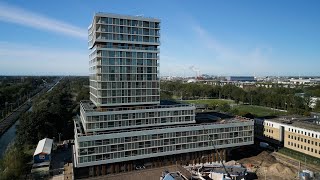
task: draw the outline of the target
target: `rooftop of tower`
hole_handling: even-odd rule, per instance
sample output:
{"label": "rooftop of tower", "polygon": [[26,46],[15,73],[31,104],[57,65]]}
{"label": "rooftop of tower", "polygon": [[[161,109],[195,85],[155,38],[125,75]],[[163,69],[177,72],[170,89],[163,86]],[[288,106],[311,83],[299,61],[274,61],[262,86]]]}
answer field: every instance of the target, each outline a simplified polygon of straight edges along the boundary
{"label": "rooftop of tower", "polygon": [[[138,20],[143,21],[147,21],[156,22],[160,23],[161,21],[160,19],[152,17],[146,17],[142,15],[125,15],[113,13],[102,12],[98,12],[94,14],[94,18],[93,19],[96,17],[109,17],[123,19]],[[89,29],[91,28],[92,24],[93,23],[91,23],[88,28]]]}

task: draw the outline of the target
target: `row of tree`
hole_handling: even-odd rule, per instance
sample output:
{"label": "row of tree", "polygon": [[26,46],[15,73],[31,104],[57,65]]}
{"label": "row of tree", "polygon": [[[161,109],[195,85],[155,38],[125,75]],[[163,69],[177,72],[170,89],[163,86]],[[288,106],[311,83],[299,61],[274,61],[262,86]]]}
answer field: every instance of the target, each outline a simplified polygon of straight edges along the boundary
{"label": "row of tree", "polygon": [[[198,83],[191,83],[171,82],[167,81],[165,82],[161,82],[161,95],[162,99],[168,99],[172,98],[183,99],[215,98],[224,99],[230,99],[234,100],[237,104],[239,103],[255,105],[264,106],[279,109],[287,110],[291,113],[296,114],[305,114],[313,109],[309,108],[310,103],[310,95],[317,95],[316,93],[320,90],[320,86],[309,88],[300,89],[290,88],[277,87],[269,88],[261,87],[251,88],[245,89],[234,86],[235,85],[216,86]],[[302,93],[306,93],[304,97],[297,96],[296,93]],[[318,103],[314,110],[320,110],[320,103]]]}
{"label": "row of tree", "polygon": [[0,79],[0,119],[4,117],[14,109],[16,108],[27,100],[27,99],[35,94],[40,91],[41,87],[45,82],[50,82],[55,78],[53,77],[3,77],[1,78]]}
{"label": "row of tree", "polygon": [[17,130],[17,134],[14,145],[7,150],[2,160],[0,160],[0,179],[18,179],[23,174],[28,173],[29,170],[27,166],[20,166],[27,164],[27,162],[31,160],[31,156],[24,153],[27,146],[30,147],[33,152],[39,140],[47,137],[52,138],[57,142],[60,135],[62,141],[64,139],[72,139],[74,135],[73,133],[74,129],[73,124],[73,116],[79,113],[79,100],[85,99],[89,99],[88,86],[89,82],[87,77],[64,77],[52,90],[38,97],[33,102],[32,111],[24,113],[20,118],[20,122]]}

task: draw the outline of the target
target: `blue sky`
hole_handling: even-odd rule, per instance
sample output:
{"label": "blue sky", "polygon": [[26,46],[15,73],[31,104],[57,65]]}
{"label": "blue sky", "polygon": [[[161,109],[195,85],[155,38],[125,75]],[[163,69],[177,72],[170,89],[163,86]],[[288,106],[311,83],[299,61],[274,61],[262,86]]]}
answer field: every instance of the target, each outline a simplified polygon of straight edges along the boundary
{"label": "blue sky", "polygon": [[199,69],[201,73],[217,75],[320,75],[320,1],[284,1],[251,1],[247,0],[239,1],[197,1],[193,0],[185,1],[165,0],[161,1],[139,0],[134,1],[128,0],[62,1],[63,0],[47,1],[0,0],[0,75],[88,75],[87,29],[95,12],[106,12],[131,15],[142,15],[161,19],[161,36],[160,71],[161,75],[194,75],[191,67]]}

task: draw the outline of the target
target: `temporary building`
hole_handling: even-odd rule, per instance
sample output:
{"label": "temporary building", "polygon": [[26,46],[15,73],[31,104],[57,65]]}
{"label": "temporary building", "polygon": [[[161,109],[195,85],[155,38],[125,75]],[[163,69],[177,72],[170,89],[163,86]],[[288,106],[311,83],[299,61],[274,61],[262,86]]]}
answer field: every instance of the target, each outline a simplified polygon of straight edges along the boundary
{"label": "temporary building", "polygon": [[36,149],[33,156],[34,162],[35,163],[50,162],[51,160],[51,153],[53,142],[53,140],[48,138],[45,138],[39,141]]}

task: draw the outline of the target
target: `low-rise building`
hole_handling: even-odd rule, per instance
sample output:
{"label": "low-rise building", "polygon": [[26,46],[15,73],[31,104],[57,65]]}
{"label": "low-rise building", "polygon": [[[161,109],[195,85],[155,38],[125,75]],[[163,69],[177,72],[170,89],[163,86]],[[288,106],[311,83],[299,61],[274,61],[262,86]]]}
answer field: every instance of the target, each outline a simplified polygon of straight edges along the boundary
{"label": "low-rise building", "polygon": [[267,142],[272,142],[270,143],[281,145],[287,148],[304,153],[305,154],[315,157],[320,158],[320,125],[316,123],[315,118],[297,117],[279,117],[281,118],[267,119],[255,119],[255,137]]}
{"label": "low-rise building", "polygon": [[34,153],[33,158],[35,164],[37,163],[50,162],[51,160],[51,153],[53,142],[53,140],[48,138],[45,138],[39,141],[36,149]]}

